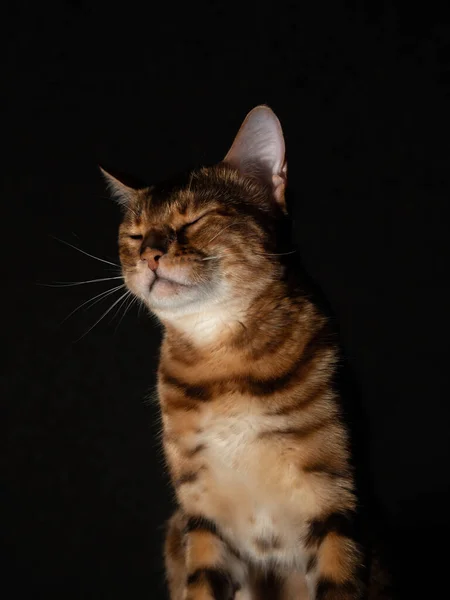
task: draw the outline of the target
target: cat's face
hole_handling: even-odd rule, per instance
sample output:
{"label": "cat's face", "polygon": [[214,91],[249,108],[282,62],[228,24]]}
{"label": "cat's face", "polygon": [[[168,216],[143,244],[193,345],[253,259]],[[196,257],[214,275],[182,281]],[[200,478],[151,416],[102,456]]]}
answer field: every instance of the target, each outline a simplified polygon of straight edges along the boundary
{"label": "cat's face", "polygon": [[[280,135],[281,129],[275,116],[267,107],[258,107],[247,117],[225,161],[216,166],[195,171],[183,181],[172,185],[164,184],[139,190],[127,188],[109,176],[109,182],[124,208],[124,217],[119,234],[119,251],[125,283],[130,291],[143,301],[154,314],[168,321],[187,315],[204,314],[213,311],[224,314],[232,308],[235,312],[244,307],[271,282],[281,276],[281,268],[277,257],[277,226],[283,215],[284,185],[285,178],[284,145],[271,137]],[[249,160],[248,154],[242,156],[242,145],[252,145],[255,153],[255,127],[261,129],[261,124],[267,125],[266,139],[262,140],[263,165],[259,155]],[[267,148],[271,144],[279,154],[282,145],[282,156],[275,155],[277,172],[267,159]]]}
{"label": "cat's face", "polygon": [[243,302],[265,283],[280,275],[277,261],[272,256],[276,253],[275,224],[280,212],[278,205],[271,199],[269,189],[261,183],[243,179],[233,170],[224,166],[194,172],[186,185],[164,194],[156,188],[139,191],[120,228],[119,241],[120,258],[127,287],[156,314],[191,313],[238,299]]}

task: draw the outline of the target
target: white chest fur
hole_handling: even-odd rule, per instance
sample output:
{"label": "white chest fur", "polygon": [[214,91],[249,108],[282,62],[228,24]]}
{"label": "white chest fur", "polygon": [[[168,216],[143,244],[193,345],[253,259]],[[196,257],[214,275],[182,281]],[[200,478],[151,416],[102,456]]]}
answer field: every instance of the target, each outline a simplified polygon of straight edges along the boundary
{"label": "white chest fur", "polygon": [[205,413],[199,431],[189,443],[203,448],[196,460],[196,467],[200,471],[197,479],[179,487],[177,495],[186,513],[202,515],[214,521],[234,545],[247,553],[257,562],[264,563],[275,560],[288,566],[302,567],[304,561],[301,550],[301,539],[304,527],[294,496],[289,490],[289,466],[275,447],[267,449],[257,436],[270,425],[269,417],[252,414],[218,415]]}

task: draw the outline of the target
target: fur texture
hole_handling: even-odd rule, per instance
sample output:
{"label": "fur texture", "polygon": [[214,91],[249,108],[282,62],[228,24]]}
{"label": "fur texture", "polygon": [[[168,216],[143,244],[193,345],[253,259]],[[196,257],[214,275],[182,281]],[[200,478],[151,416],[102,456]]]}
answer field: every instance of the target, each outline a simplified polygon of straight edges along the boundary
{"label": "fur texture", "polygon": [[126,285],[163,322],[164,334],[158,373],[158,392],[162,416],[164,449],[179,508],[168,525],[165,553],[168,584],[172,600],[292,599],[355,600],[363,597],[363,555],[354,535],[353,523],[357,502],[350,462],[348,437],[333,384],[338,352],[326,318],[313,302],[298,273],[290,267],[288,227],[284,198],[286,167],[281,126],[268,107],[258,107],[250,113],[223,163],[200,169],[177,181],[134,191],[106,175],[125,212],[119,235],[120,254]]}

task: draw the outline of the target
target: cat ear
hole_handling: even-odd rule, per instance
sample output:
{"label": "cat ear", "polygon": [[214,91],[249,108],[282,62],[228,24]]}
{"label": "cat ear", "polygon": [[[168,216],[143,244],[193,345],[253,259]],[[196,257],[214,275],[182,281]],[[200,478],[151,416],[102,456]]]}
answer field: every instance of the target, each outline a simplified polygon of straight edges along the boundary
{"label": "cat ear", "polygon": [[121,206],[127,208],[133,201],[136,197],[136,192],[133,188],[129,187],[124,184],[101,167],[99,166],[101,172],[106,181],[108,189],[111,195],[117,202]]}
{"label": "cat ear", "polygon": [[285,144],[281,125],[276,115],[268,106],[260,105],[249,112],[242,124],[230,149],[223,160],[244,174],[262,179],[273,186],[274,196],[278,203],[285,207],[284,195],[287,173],[287,165],[285,159]]}

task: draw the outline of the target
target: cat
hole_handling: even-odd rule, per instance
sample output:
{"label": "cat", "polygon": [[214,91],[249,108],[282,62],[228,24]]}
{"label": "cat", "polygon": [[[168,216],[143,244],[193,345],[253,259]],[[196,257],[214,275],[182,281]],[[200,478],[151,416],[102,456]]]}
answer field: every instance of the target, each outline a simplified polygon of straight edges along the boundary
{"label": "cat", "polygon": [[285,197],[287,174],[284,137],[279,120],[269,107],[261,104],[248,113],[223,161],[213,166],[200,168],[172,184],[164,183],[135,190],[104,171],[108,187],[123,208],[123,218],[119,232],[119,250],[125,285],[161,321],[164,331],[158,370],[158,394],[162,418],[164,451],[178,507],[168,524],[164,552],[170,600],[257,600],[264,598],[284,600],[356,600],[365,596],[364,553],[353,531],[358,500],[351,463],[349,436],[333,381],[340,353],[327,316],[316,305],[302,277],[290,263],[289,219]]}

